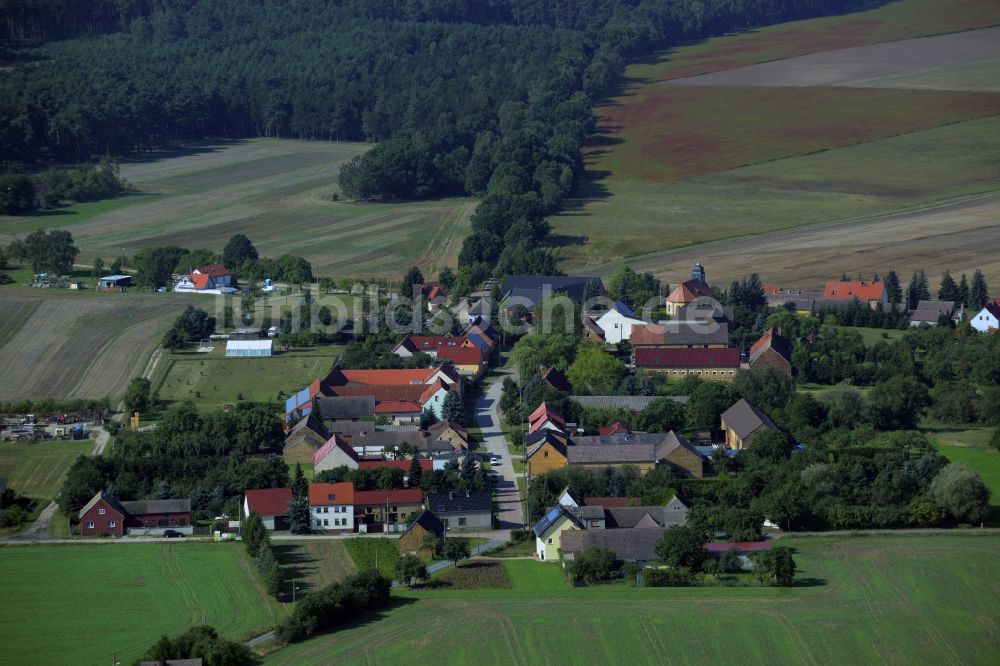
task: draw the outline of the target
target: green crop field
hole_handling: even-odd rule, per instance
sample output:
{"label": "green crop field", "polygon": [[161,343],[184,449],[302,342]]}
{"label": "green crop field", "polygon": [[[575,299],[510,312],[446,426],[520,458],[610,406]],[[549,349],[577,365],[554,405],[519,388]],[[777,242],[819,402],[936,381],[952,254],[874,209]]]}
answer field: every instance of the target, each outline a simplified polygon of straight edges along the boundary
{"label": "green crop field", "polygon": [[[625,259],[672,282],[686,273],[692,256],[705,243],[744,237],[741,265],[731,266],[705,248],[719,279],[739,277],[758,249],[773,255],[765,235],[902,211],[916,211],[931,204],[997,192],[995,156],[1000,148],[1000,93],[978,91],[993,70],[981,64],[952,90],[839,86],[784,87],[687,85],[665,84],[669,80],[806,54],[1000,24],[1000,8],[987,0],[965,0],[945,5],[928,0],[902,0],[865,12],[787,23],[673,48],[653,60],[628,66],[623,93],[597,108],[598,130],[585,149],[586,170],[575,198],[550,221],[566,271],[609,274]],[[936,238],[933,255],[899,250],[902,242],[926,237],[924,230],[902,224],[891,230],[892,243],[869,236],[880,233],[874,224],[862,237],[855,228],[846,232],[867,248],[865,264],[895,263],[898,269],[938,262],[962,270],[975,268],[961,243]],[[802,248],[776,260],[768,255],[766,275],[779,280],[802,280]],[[980,216],[992,219],[989,212],[976,210],[953,216],[978,237],[989,232]]]}
{"label": "green crop field", "polygon": [[229,639],[244,639],[275,624],[275,611],[256,582],[238,544],[123,544],[117,545],[50,547],[6,547],[0,550],[0,592],[5,601],[0,607],[0,639],[6,664],[108,664],[116,652],[121,664],[133,663],[162,634],[175,634],[197,624],[210,624]]}
{"label": "green crop field", "polygon": [[235,403],[239,400],[254,401],[280,401],[329,372],[343,347],[330,345],[282,353],[272,357],[252,358],[225,358],[225,341],[216,341],[212,353],[200,353],[188,351],[172,353],[160,361],[167,365],[159,387],[160,398],[165,404],[191,399],[202,409],[208,411],[219,409],[225,403]]}
{"label": "green crop field", "polygon": [[909,88],[978,90],[1000,92],[1000,58],[973,63],[939,68],[928,71],[865,79],[853,83],[869,86]]}
{"label": "green crop field", "polygon": [[51,441],[32,443],[0,443],[0,477],[5,478],[9,487],[21,495],[42,500],[52,500],[61,488],[64,476],[77,457],[89,454],[93,444],[89,439],[83,441]]}
{"label": "green crop field", "polygon": [[414,263],[430,274],[445,266],[454,266],[474,203],[468,199],[380,204],[348,203],[329,200],[338,191],[337,176],[341,164],[369,149],[368,144],[257,139],[217,146],[202,146],[182,155],[122,163],[121,174],[136,187],[136,193],[108,201],[73,206],[37,216],[0,218],[0,244],[40,228],[64,228],[72,232],[81,252],[80,261],[85,263],[99,255],[107,261],[123,252],[130,255],[146,245],[175,245],[220,251],[234,232],[246,233],[263,256],[300,255],[311,261],[315,274],[340,276],[397,275]]}
{"label": "green crop field", "polygon": [[568,588],[555,565],[521,561],[504,562],[512,582],[512,589],[415,591],[395,594],[401,601],[376,619],[278,651],[265,659],[268,664],[382,663],[579,664],[694,663],[827,663],[989,664],[995,661],[1000,603],[990,583],[1000,575],[1000,536],[956,536],[793,539],[782,542],[797,549],[800,584],[791,589],[759,588],[636,589],[619,585],[596,588]]}
{"label": "green crop field", "polygon": [[314,590],[342,580],[357,570],[342,542],[336,540],[282,541],[276,539],[273,543],[277,558],[284,571],[287,588],[292,581],[300,591]]}
{"label": "green crop field", "polygon": [[356,537],[342,541],[343,545],[358,571],[363,571],[376,569],[391,580],[395,575],[395,565],[399,558],[398,539],[394,538],[372,537]]}

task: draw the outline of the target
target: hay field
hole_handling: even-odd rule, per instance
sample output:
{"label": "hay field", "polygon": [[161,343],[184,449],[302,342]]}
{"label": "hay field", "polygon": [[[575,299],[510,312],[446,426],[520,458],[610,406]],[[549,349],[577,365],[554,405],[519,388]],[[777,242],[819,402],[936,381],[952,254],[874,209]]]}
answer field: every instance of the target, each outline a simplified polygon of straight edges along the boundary
{"label": "hay field", "polygon": [[[624,91],[598,109],[598,131],[585,151],[586,171],[575,199],[551,222],[565,271],[610,273],[623,261],[675,281],[687,276],[692,260],[706,262],[714,280],[739,277],[753,267],[770,282],[817,281],[822,275],[920,268],[971,272],[978,266],[1000,278],[1000,272],[980,249],[1000,242],[990,201],[954,207],[957,219],[942,215],[935,221],[946,226],[928,230],[923,212],[913,227],[900,223],[878,232],[869,218],[905,220],[895,215],[1000,191],[1000,92],[979,91],[992,70],[968,72],[948,91],[945,85],[877,85],[857,80],[858,87],[761,85],[772,81],[752,72],[769,67],[823,81],[826,74],[802,63],[814,58],[832,65],[836,80],[885,71],[868,50],[850,47],[1000,24],[1000,5],[980,0],[942,4],[920,0],[901,0],[867,12],[795,22],[712,39],[667,51],[658,59],[629,66]],[[926,49],[927,40],[901,41],[874,49],[905,60],[924,47],[919,67],[972,60],[994,51],[993,29],[930,39],[939,49]],[[707,82],[725,76],[727,85],[670,85],[662,82],[698,74]],[[806,240],[790,230],[834,223],[847,225],[838,234],[827,228]],[[937,69],[905,75],[926,78]]]}
{"label": "hay field", "polygon": [[403,663],[486,664],[805,663],[994,664],[1000,603],[991,584],[1000,574],[1000,536],[956,536],[787,539],[782,544],[795,547],[800,584],[792,588],[631,588],[619,585],[590,588],[567,588],[556,565],[530,562],[506,562],[512,589],[448,590],[397,593],[402,602],[357,625],[283,649],[265,657],[265,664],[392,664]]}
{"label": "hay field", "polygon": [[234,233],[245,233],[264,256],[300,255],[310,260],[317,275],[400,275],[413,263],[432,273],[447,265],[455,266],[474,203],[467,199],[381,204],[357,204],[329,201],[328,196],[337,191],[336,177],[342,164],[371,147],[367,144],[256,139],[198,148],[186,153],[122,164],[121,173],[136,187],[138,193],[106,202],[74,206],[41,216],[22,218],[0,217],[0,243],[38,228],[62,227],[71,231],[81,250],[80,261],[85,263],[97,255],[109,260],[123,251],[132,255],[142,246],[174,244],[191,248],[202,247],[219,251]]}
{"label": "hay field", "polygon": [[169,294],[157,295],[125,294],[81,294],[76,297],[16,288],[0,292],[0,312],[13,311],[20,314],[7,323],[0,341],[0,401],[33,398],[97,398],[120,395],[133,377],[141,373],[149,355],[157,346],[166,328],[192,298]]}
{"label": "hay field", "polygon": [[93,445],[91,439],[80,441],[51,441],[31,443],[5,443],[0,446],[0,477],[5,478],[9,487],[21,495],[46,501],[54,499],[62,487],[64,476],[72,464],[79,456],[88,455]]}

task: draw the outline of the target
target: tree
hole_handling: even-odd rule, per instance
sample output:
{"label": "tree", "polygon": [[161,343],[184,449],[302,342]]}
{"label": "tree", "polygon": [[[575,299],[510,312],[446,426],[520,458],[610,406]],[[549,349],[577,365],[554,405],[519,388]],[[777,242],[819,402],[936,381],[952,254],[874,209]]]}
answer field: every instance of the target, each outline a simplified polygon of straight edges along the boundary
{"label": "tree", "polygon": [[169,350],[174,350],[181,349],[191,341],[183,329],[174,325],[167,332],[161,342],[161,346]]}
{"label": "tree", "polygon": [[795,393],[795,384],[788,374],[769,365],[765,365],[746,372],[739,372],[733,385],[740,396],[756,407],[769,412],[785,407],[789,400]]}
{"label": "tree", "polygon": [[450,293],[451,292],[456,280],[456,276],[453,270],[449,267],[445,267],[438,273],[438,281],[446,292]]}
{"label": "tree", "polygon": [[701,530],[692,525],[673,525],[664,533],[655,546],[655,552],[658,558],[665,564],[672,567],[684,567],[698,571],[707,554],[704,548],[705,536]]}
{"label": "tree", "polygon": [[945,301],[957,301],[959,296],[958,286],[948,271],[945,271],[942,277],[940,287],[937,294],[938,300]]}
{"label": "tree", "polygon": [[658,397],[649,403],[638,415],[636,422],[637,429],[648,432],[668,432],[672,430],[679,431],[685,427],[686,419],[684,405],[668,397]]}
{"label": "tree", "polygon": [[420,459],[414,454],[409,467],[408,480],[409,487],[419,487],[422,479],[422,468],[420,464]]}
{"label": "tree", "polygon": [[308,497],[308,482],[305,477],[303,470],[300,463],[296,463],[293,481],[292,482],[291,487],[294,497]]}
{"label": "tree", "polygon": [[318,309],[317,316],[318,321],[325,329],[331,325],[333,321],[331,310],[327,306],[323,305]]}
{"label": "tree", "polygon": [[0,175],[0,214],[9,215],[15,215],[25,213],[33,209],[35,205],[35,189],[33,183],[27,176],[15,174]]}
{"label": "tree", "polygon": [[974,274],[969,292],[968,301],[968,305],[973,312],[979,312],[989,301],[989,291],[983,273],[978,268]]}
{"label": "tree", "polygon": [[896,376],[875,385],[872,390],[869,404],[873,425],[881,430],[906,429],[915,429],[922,412],[932,403],[926,386],[911,376]]}
{"label": "tree", "polygon": [[623,363],[606,352],[597,343],[587,340],[583,340],[578,347],[575,358],[567,373],[567,377],[576,391],[585,394],[604,395],[609,393],[617,387],[626,374],[626,368]]}
{"label": "tree", "polygon": [[577,554],[572,563],[571,571],[574,576],[587,582],[594,582],[611,579],[614,570],[616,558],[614,551],[606,548],[590,547]]}
{"label": "tree", "polygon": [[534,333],[523,337],[515,344],[512,356],[518,367],[519,375],[524,378],[528,378],[536,376],[542,368],[554,367],[562,371],[566,371],[572,362],[577,344],[575,337],[560,334],[548,333]]}
{"label": "tree", "polygon": [[132,379],[122,399],[127,415],[137,411],[144,412],[150,408],[151,384],[148,379],[141,377],[137,377]]}
{"label": "tree", "polygon": [[447,392],[442,409],[442,416],[443,420],[449,420],[464,426],[465,418],[465,407],[464,402],[455,389],[450,389]]}
{"label": "tree", "polygon": [[969,285],[968,286],[967,276],[963,273],[961,276],[958,288],[958,299],[956,305],[958,307],[964,306],[969,307],[970,294]]}
{"label": "tree", "polygon": [[79,251],[75,245],[71,234],[64,230],[39,230],[28,235],[24,242],[26,255],[35,273],[48,272],[63,275],[70,275],[76,257]]}
{"label": "tree", "polygon": [[957,463],[950,463],[941,469],[933,479],[929,487],[928,496],[945,509],[955,521],[977,523],[985,520],[989,509],[990,490],[986,487],[979,475],[968,465]]}
{"label": "tree", "polygon": [[425,282],[423,276],[420,270],[415,266],[408,269],[401,282],[400,295],[406,297],[412,296],[413,285],[421,285]]}
{"label": "tree", "polygon": [[422,550],[431,550],[432,556],[437,557],[443,548],[442,539],[432,532],[427,532],[421,537],[420,548]]}
{"label": "tree", "polygon": [[100,257],[96,257],[93,263],[92,276],[98,278],[102,276],[104,272],[104,260]]}
{"label": "tree", "polygon": [[886,291],[888,295],[889,302],[894,305],[900,303],[902,299],[902,291],[898,275],[894,270],[890,270],[885,276],[884,281]]}
{"label": "tree", "polygon": [[462,538],[448,538],[445,542],[442,555],[448,560],[454,562],[457,568],[461,560],[471,557],[471,552],[468,541]]}
{"label": "tree", "polygon": [[133,261],[136,269],[136,281],[138,285],[154,289],[167,286],[170,282],[173,270],[180,258],[186,251],[182,248],[173,246],[165,247],[144,247],[136,254]]}
{"label": "tree", "polygon": [[247,550],[251,557],[256,557],[258,551],[261,545],[267,538],[266,529],[260,516],[256,512],[251,511],[244,521],[242,528],[242,539]]}
{"label": "tree", "polygon": [[718,428],[720,415],[735,403],[737,399],[735,388],[728,384],[719,382],[701,382],[691,393],[686,408],[687,424],[689,428],[699,429]]}
{"label": "tree", "polygon": [[262,579],[268,593],[276,597],[281,593],[281,589],[282,577],[280,568],[270,543],[266,541],[262,542],[254,559],[254,565]]}
{"label": "tree", "polygon": [[288,507],[288,514],[290,529],[294,534],[305,534],[310,532],[310,524],[311,526],[309,500],[307,495],[302,495],[298,496],[294,496]]}
{"label": "tree", "polygon": [[776,547],[771,550],[758,553],[754,558],[755,573],[762,582],[768,582],[782,586],[788,586],[792,584],[796,569],[790,548]]}
{"label": "tree", "polygon": [[412,585],[414,581],[426,581],[429,577],[426,568],[418,556],[410,554],[401,556],[396,564],[395,571],[395,580],[404,585]]}
{"label": "tree", "polygon": [[236,270],[248,262],[255,261],[259,258],[258,253],[256,249],[246,235],[239,233],[230,238],[223,250],[222,257],[222,263],[232,270]]}

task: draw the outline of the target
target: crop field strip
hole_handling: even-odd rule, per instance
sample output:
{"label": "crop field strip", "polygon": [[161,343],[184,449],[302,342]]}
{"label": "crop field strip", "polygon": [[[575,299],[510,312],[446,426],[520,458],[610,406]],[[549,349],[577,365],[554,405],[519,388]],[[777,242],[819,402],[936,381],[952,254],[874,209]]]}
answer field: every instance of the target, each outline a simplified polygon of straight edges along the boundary
{"label": "crop field strip", "polygon": [[[630,65],[625,92],[598,109],[598,133],[585,151],[586,171],[577,196],[552,222],[566,271],[610,274],[623,260],[674,282],[688,270],[675,264],[693,255],[704,263],[715,248],[701,244],[739,237],[744,260],[734,273],[730,256],[712,274],[724,281],[744,274],[747,254],[756,254],[758,238],[772,249],[781,231],[839,222],[851,225],[850,234],[863,224],[867,235],[883,236],[870,228],[873,216],[911,210],[997,191],[1000,138],[1000,94],[970,89],[957,91],[834,86],[756,87],[752,67],[784,69],[786,74],[808,69],[796,61],[831,57],[829,51],[925,35],[987,27],[1000,23],[1000,8],[983,0],[970,0],[950,6],[962,16],[945,16],[941,6],[921,0],[905,0],[866,12],[783,24],[670,49],[656,62]],[[1000,28],[932,38],[930,44],[947,44],[954,61],[979,58],[998,49],[989,37]],[[959,271],[973,270],[983,258],[966,263],[968,245],[947,239],[929,261]],[[964,209],[958,227],[976,224],[971,237],[996,240],[992,201],[980,209]],[[890,241],[865,247],[863,272],[901,256]],[[790,260],[768,265],[770,280],[800,279],[802,261]],[[866,48],[848,50],[855,60],[835,81],[864,70],[879,72],[878,63],[865,62]],[[699,75],[705,78],[731,76],[733,85],[682,85],[674,79]],[[923,47],[915,40],[871,47],[905,55]],[[896,225],[896,242],[923,245],[925,239]],[[915,258],[902,254],[899,270],[923,267]],[[936,97],[906,97],[908,93],[936,92]],[[836,258],[855,263],[856,258],[835,252]]]}
{"label": "crop field strip", "polygon": [[41,500],[51,500],[57,495],[61,488],[64,477],[72,463],[80,456],[89,454],[92,444],[90,440],[82,441],[51,441],[32,443],[5,443],[0,446],[0,477],[5,478],[9,487],[21,495]]}
{"label": "crop field strip", "polygon": [[[413,263],[434,272],[445,266],[455,266],[462,239],[467,233],[474,203],[469,199],[371,204],[331,201],[327,197],[337,191],[336,178],[342,163],[370,148],[369,144],[270,140],[253,140],[221,146],[196,148],[191,154],[122,164],[122,175],[135,185],[139,193],[113,200],[119,204],[91,212],[85,206],[74,206],[47,216],[45,225],[70,229],[81,250],[80,261],[117,256],[123,247],[130,253],[145,245],[172,245],[220,250],[235,232],[247,233],[263,256],[301,255],[312,262],[315,273],[323,275],[396,275]],[[0,241],[14,233],[24,234],[40,227],[38,218],[0,218]]]}
{"label": "crop field strip", "polygon": [[[989,664],[994,657],[993,648],[1000,636],[995,620],[1000,603],[984,580],[995,580],[1000,571],[1000,536],[953,535],[929,537],[897,537],[788,539],[785,544],[796,548],[802,586],[789,589],[759,588],[636,589],[624,587],[568,588],[556,566],[523,561],[506,562],[513,589],[414,591],[400,594],[408,601],[385,612],[382,618],[281,650],[265,658],[267,664],[394,663],[432,660],[447,663],[520,663],[619,664],[648,662],[650,654],[667,655],[672,663],[732,662],[737,649],[739,663],[950,663]],[[463,617],[463,622],[438,629],[435,618]],[[373,636],[392,638],[371,646]]]}
{"label": "crop field strip", "polygon": [[[76,664],[106,664],[115,651],[123,664],[136,659],[163,634],[175,634],[195,624],[208,623],[228,638],[242,639],[273,624],[276,618],[247,569],[243,568],[237,544],[156,544],[110,545],[57,547],[34,546],[10,547],[0,549],[0,586],[5,602],[0,609],[0,640],[10,663],[63,664],[70,654]],[[95,631],[94,621],[99,616],[115,630]],[[31,617],[30,631],[25,626],[25,617]],[[43,590],[60,590],[57,596]]]}

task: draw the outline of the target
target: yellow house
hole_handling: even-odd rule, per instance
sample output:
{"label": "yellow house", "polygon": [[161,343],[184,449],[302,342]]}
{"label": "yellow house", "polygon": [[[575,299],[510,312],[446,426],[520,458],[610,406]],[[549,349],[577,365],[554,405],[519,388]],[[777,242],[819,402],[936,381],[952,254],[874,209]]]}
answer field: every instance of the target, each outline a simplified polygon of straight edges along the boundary
{"label": "yellow house", "polygon": [[561,468],[567,465],[567,446],[564,438],[557,433],[546,430],[541,438],[532,445],[530,444],[526,454],[527,472],[529,476],[536,476],[552,470]]}
{"label": "yellow house", "polygon": [[564,506],[560,505],[550,509],[539,523],[535,524],[534,531],[536,538],[536,555],[540,561],[560,562],[560,538],[562,533],[568,530],[584,530],[584,524]]}

